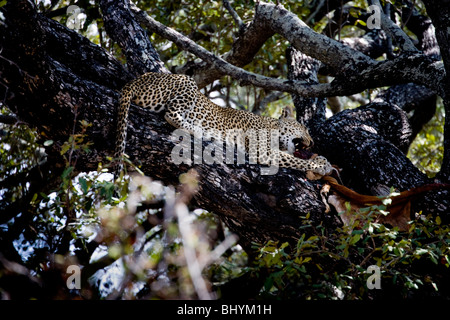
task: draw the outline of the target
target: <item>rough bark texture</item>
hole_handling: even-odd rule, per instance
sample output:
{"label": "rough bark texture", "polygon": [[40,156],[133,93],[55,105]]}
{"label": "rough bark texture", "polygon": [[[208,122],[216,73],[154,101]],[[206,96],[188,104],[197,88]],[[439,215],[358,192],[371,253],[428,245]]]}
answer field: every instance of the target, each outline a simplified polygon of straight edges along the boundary
{"label": "rough bark texture", "polygon": [[149,39],[146,32],[138,24],[130,10],[128,1],[122,1],[104,0],[99,2],[103,18],[107,32],[114,41],[116,41],[123,50],[127,60],[128,69],[132,72],[135,77],[146,72],[168,72],[160,60]]}
{"label": "rough bark texture", "polygon": [[[318,84],[318,73],[321,63],[315,59],[308,56],[293,48],[287,49],[288,79],[303,81],[309,84]],[[322,98],[306,98],[296,94],[292,94],[292,98],[297,114],[297,120],[309,127],[313,126],[317,122],[321,122],[325,120],[326,103],[326,99]]]}
{"label": "rough bark texture", "polygon": [[[22,120],[37,128],[45,139],[52,139],[56,143],[47,149],[49,165],[62,168],[64,164],[59,156],[59,148],[77,126],[78,120],[85,120],[94,125],[88,131],[89,139],[94,143],[91,153],[77,155],[77,171],[95,170],[114,149],[115,121],[119,88],[137,74],[150,70],[164,70],[156,53],[139,26],[133,22],[126,1],[100,1],[107,30],[123,48],[129,60],[128,71],[102,49],[61,25],[38,13],[30,1],[9,1],[2,10],[7,20],[1,25],[2,49],[0,64],[1,79],[4,84],[0,89],[6,105]],[[248,249],[252,241],[261,242],[271,239],[294,242],[304,231],[299,228],[302,222],[301,217],[310,212],[313,222],[323,222],[326,228],[335,228],[337,219],[332,213],[325,214],[325,206],[319,193],[321,183],[306,180],[303,173],[282,168],[276,176],[261,176],[259,166],[246,165],[238,166],[219,164],[213,165],[199,164],[194,166],[199,174],[200,190],[195,196],[195,204],[217,214],[233,232],[239,235],[241,244]],[[377,102],[357,109],[342,112],[325,121],[315,122],[311,128],[316,144],[315,150],[343,169],[342,176],[345,183],[363,193],[382,194],[391,186],[402,190],[428,183],[428,179],[403,155],[410,141],[412,130],[404,111],[390,102]],[[404,83],[409,79],[441,85],[443,69],[421,55],[399,57],[395,60],[379,63],[362,53],[310,30],[297,18],[281,7],[261,3],[255,13],[272,26],[271,32],[280,32],[290,40],[295,48],[328,65],[336,72],[340,72],[333,85],[326,85],[315,92],[322,97],[339,93],[353,93],[364,87]],[[177,184],[179,175],[191,168],[186,165],[176,165],[169,159],[174,143],[170,137],[173,130],[160,116],[133,106],[130,113],[126,152],[135,163],[139,163],[144,173],[168,184]],[[262,82],[235,67],[230,69],[226,62],[207,54],[201,56],[220,74],[229,72],[231,76],[249,83],[276,84],[267,87],[313,96],[309,89],[316,86],[293,81],[266,79]],[[438,212],[448,219],[448,194],[441,193],[431,200],[418,202],[417,207]],[[185,42],[192,51],[198,50],[194,43]],[[256,44],[246,55],[251,55],[260,44]],[[148,59],[132,60],[145,54]],[[236,44],[235,53],[244,50]],[[252,30],[250,25],[241,37]],[[140,38],[139,44],[130,40]],[[240,59],[243,66],[247,61]]]}
{"label": "rough bark texture", "polygon": [[[446,119],[450,119],[450,78],[449,74],[450,70],[450,0],[445,0],[441,1],[435,0],[425,0],[424,2],[428,13],[433,23],[435,30],[436,38],[440,48],[440,53],[442,57],[446,71],[447,76],[442,85],[444,89],[442,92],[442,96],[444,100],[445,114]],[[450,182],[450,121],[446,121],[444,128],[444,157],[441,170],[439,176],[443,179]]]}

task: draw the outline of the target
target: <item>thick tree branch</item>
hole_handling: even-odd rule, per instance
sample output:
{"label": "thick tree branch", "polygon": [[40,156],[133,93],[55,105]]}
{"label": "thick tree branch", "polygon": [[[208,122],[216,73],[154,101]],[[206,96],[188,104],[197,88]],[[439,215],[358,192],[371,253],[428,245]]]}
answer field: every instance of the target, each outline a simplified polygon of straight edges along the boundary
{"label": "thick tree branch", "polygon": [[[288,68],[288,78],[291,80],[299,80],[307,83],[314,84],[318,83],[318,73],[320,65],[320,62],[304,54],[293,48],[289,48],[286,53]],[[313,126],[315,122],[320,122],[325,121],[326,99],[322,98],[306,98],[292,93],[292,99],[297,112],[297,120],[309,127]]]}
{"label": "thick tree branch", "polygon": [[154,49],[145,31],[139,26],[130,10],[128,1],[101,0],[99,2],[105,24],[106,30],[110,37],[119,44],[124,51],[128,63],[128,67],[130,71],[135,77],[143,73],[151,71],[156,72],[168,72],[159,58],[155,53]]}
{"label": "thick tree branch", "polygon": [[428,123],[434,115],[436,110],[436,93],[429,88],[411,83],[407,84],[394,86],[388,89],[383,91],[378,94],[374,102],[383,102],[392,104],[398,106],[406,112],[409,113],[413,111],[413,115],[409,118],[412,128],[412,133],[411,142],[422,129],[424,124]]}
{"label": "thick tree branch", "polygon": [[433,59],[440,60],[440,53],[439,46],[435,34],[435,29],[430,18],[422,15],[416,10],[411,2],[407,1],[405,6],[402,11],[402,16],[406,25],[417,37],[419,42],[418,45],[419,49],[426,55],[432,57]]}
{"label": "thick tree branch", "polygon": [[386,37],[384,33],[377,30],[371,30],[361,37],[351,38],[347,38],[341,39],[341,42],[355,50],[359,51],[368,56],[374,59],[379,57],[387,51],[387,41]]}
{"label": "thick tree branch", "polygon": [[[263,21],[257,15],[255,18],[244,28],[240,30],[237,38],[233,44],[231,50],[224,55],[222,59],[232,65],[238,67],[242,67],[251,62],[258,51],[262,46],[275,32],[266,27]],[[185,74],[192,75],[200,88],[202,88],[223,76],[227,74],[213,65],[213,60],[209,59],[203,59],[204,61],[200,63],[190,63],[176,70]],[[154,32],[162,36],[164,36],[158,31],[164,29],[170,29],[160,24],[159,24],[145,13],[135,6],[132,6],[132,10],[141,23]],[[182,35],[172,33],[168,40],[174,41],[179,47],[188,51],[183,43],[188,43],[190,40]],[[185,41],[177,43],[173,40],[181,35]],[[193,47],[198,46],[192,41]],[[195,52],[189,51],[196,55]]]}

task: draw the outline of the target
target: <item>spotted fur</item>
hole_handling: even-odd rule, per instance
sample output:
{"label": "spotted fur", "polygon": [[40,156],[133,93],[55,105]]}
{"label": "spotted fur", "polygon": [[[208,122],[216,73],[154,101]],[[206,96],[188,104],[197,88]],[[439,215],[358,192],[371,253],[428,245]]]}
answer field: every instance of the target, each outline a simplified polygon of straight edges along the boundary
{"label": "spotted fur", "polygon": [[[295,144],[300,142],[304,147],[310,147],[313,142],[306,127],[291,118],[283,118],[277,119],[255,115],[255,114],[227,107],[220,107],[212,102],[200,92],[194,80],[186,75],[155,73],[146,73],[124,86],[121,92],[119,109],[115,158],[119,158],[124,154],[126,140],[127,120],[130,104],[133,103],[156,112],[165,111],[165,120],[176,128],[182,128],[193,134],[206,133],[216,139],[224,140],[228,142],[242,140],[248,153],[258,155],[259,164],[269,164],[276,163],[281,167],[294,168],[305,172],[310,171],[322,176],[331,173],[332,167],[324,157],[318,156],[313,159],[301,159],[293,156]],[[258,144],[252,144],[248,138],[241,134],[254,130],[261,132],[267,132],[267,136],[259,136]],[[279,134],[279,150],[270,148],[270,130],[276,130]],[[268,152],[262,154],[258,148],[267,148]],[[236,130],[236,136],[227,135],[231,130]],[[119,166],[116,170],[122,170],[121,160]]]}

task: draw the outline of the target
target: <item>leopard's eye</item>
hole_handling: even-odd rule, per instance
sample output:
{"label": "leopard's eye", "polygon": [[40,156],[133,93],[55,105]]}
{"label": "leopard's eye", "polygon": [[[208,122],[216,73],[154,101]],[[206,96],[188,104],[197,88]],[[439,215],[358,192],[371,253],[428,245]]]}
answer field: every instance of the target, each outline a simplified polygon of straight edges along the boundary
{"label": "leopard's eye", "polygon": [[300,150],[312,147],[313,145],[312,141],[310,144],[306,144],[304,140],[300,138],[294,138],[292,141],[294,145],[296,150]]}
{"label": "leopard's eye", "polygon": [[300,138],[294,138],[292,141],[294,145],[296,150],[306,149],[304,148],[308,147],[304,144],[302,139]]}

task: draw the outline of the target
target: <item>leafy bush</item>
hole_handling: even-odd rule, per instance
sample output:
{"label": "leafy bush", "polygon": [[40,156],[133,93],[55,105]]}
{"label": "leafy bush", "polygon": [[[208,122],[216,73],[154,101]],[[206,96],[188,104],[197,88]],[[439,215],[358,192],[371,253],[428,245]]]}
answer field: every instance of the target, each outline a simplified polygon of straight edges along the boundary
{"label": "leafy bush", "polygon": [[[307,299],[349,299],[404,298],[434,296],[450,297],[450,278],[448,274],[450,263],[450,226],[442,225],[439,217],[420,216],[410,224],[409,232],[400,232],[396,229],[375,222],[377,215],[384,214],[385,206],[376,206],[355,214],[355,219],[353,225],[341,227],[329,235],[321,225],[314,227],[308,216],[302,218],[304,227],[312,229],[313,235],[301,237],[295,247],[286,243],[267,242],[264,246],[254,245],[259,253],[255,262],[247,271],[260,274],[264,269],[268,274],[260,295],[264,298],[290,299],[294,298]],[[376,265],[380,271],[381,290],[369,289],[367,283],[372,273],[367,271],[370,265]]]}

